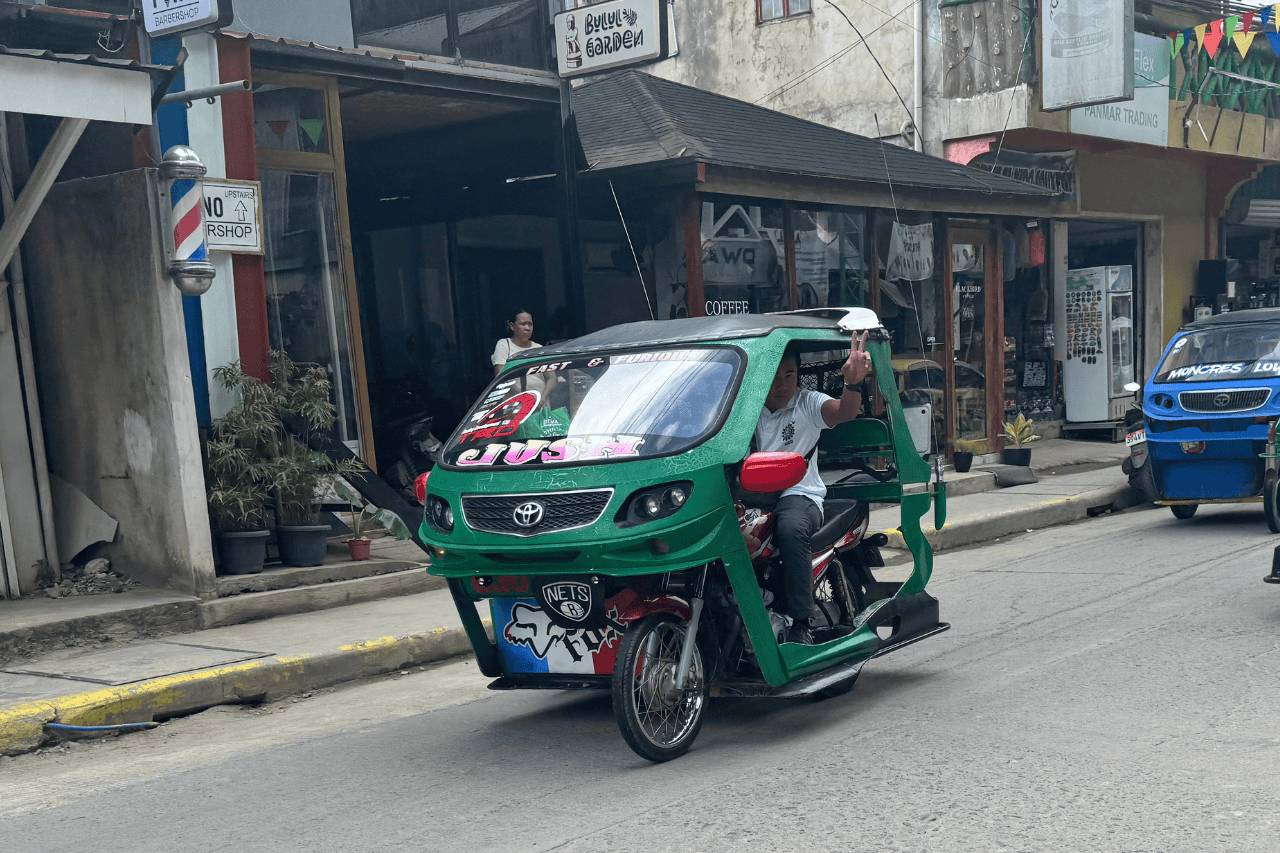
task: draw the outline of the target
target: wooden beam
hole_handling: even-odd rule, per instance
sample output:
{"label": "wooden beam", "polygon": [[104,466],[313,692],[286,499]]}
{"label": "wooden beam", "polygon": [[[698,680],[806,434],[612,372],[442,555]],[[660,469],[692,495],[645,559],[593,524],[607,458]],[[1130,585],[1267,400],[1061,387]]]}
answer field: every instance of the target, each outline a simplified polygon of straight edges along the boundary
{"label": "wooden beam", "polygon": [[64,118],[33,171],[27,184],[23,189],[13,209],[6,217],[4,224],[0,229],[0,269],[7,268],[29,226],[55,180],[89,123],[89,119],[73,118]]}

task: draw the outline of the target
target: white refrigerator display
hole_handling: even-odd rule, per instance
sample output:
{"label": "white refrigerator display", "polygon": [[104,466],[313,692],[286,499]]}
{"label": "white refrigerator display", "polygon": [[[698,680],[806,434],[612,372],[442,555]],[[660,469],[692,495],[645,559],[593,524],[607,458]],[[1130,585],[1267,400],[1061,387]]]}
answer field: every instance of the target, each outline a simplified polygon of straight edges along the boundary
{"label": "white refrigerator display", "polygon": [[1134,308],[1132,266],[1113,266],[1069,270],[1059,320],[1064,331],[1063,386],[1067,422],[1104,422],[1112,419],[1113,401],[1128,396],[1122,387],[1134,379]]}

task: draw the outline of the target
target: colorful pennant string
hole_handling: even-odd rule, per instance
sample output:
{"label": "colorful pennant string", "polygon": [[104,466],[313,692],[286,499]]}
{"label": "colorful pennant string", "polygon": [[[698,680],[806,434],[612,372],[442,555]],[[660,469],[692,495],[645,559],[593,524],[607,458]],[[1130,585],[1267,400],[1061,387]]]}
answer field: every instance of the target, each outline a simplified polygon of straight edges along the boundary
{"label": "colorful pennant string", "polygon": [[[1212,60],[1225,45],[1233,45],[1241,57],[1247,56],[1259,31],[1265,35],[1273,51],[1280,55],[1280,2],[1247,12],[1177,31],[1168,33],[1171,56],[1176,57],[1181,53],[1184,47],[1188,47],[1193,55],[1203,48]],[[1253,29],[1256,21],[1258,30]]]}

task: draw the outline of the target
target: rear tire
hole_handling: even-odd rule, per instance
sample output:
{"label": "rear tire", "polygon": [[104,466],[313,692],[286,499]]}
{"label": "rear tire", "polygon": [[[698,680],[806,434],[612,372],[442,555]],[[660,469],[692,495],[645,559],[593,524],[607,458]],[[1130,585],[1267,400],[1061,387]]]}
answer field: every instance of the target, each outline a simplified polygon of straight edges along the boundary
{"label": "rear tire", "polygon": [[612,682],[612,695],[614,716],[624,740],[640,756],[653,762],[664,762],[680,756],[688,750],[700,730],[708,701],[707,671],[701,647],[695,642],[690,668],[688,685],[683,691],[675,687],[675,676],[688,625],[671,613],[652,614],[629,626],[620,644]]}
{"label": "rear tire", "polygon": [[1198,504],[1183,504],[1179,505],[1173,505],[1169,507],[1175,517],[1181,520],[1191,519],[1195,514],[1198,508]]}
{"label": "rear tire", "polygon": [[1275,471],[1267,471],[1264,476],[1263,497],[1264,514],[1270,532],[1274,534],[1280,534],[1280,494],[1276,494],[1280,486],[1280,478]]}

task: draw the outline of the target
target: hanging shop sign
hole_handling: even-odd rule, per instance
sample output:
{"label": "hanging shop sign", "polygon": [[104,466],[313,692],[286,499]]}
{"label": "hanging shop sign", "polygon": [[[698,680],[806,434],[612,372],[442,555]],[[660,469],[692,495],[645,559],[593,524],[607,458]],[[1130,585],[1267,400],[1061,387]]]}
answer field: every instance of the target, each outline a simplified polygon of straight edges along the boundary
{"label": "hanging shop sign", "polygon": [[1071,196],[1075,194],[1077,185],[1075,174],[1077,155],[1075,151],[1050,152],[1024,152],[1003,148],[995,152],[988,152],[978,155],[968,165],[990,171],[995,174],[1034,184],[1061,196]]}
{"label": "hanging shop sign", "polygon": [[1133,53],[1134,93],[1132,100],[1072,109],[1070,113],[1070,128],[1073,133],[1123,140],[1163,147],[1167,146],[1169,109],[1170,50],[1166,39],[1135,32]]}
{"label": "hanging shop sign", "polygon": [[226,0],[162,0],[142,0],[143,25],[149,36],[156,37],[181,32],[215,27],[231,24],[230,3]]}
{"label": "hanging shop sign", "polygon": [[668,0],[610,0],[558,13],[554,20],[559,76],[572,77],[654,61],[669,56]]}
{"label": "hanging shop sign", "polygon": [[208,250],[252,254],[264,254],[260,184],[254,181],[220,180],[204,181],[204,198],[207,244]]}
{"label": "hanging shop sign", "polygon": [[1134,92],[1133,64],[1134,36],[1134,1],[1102,2],[1095,0],[1050,0],[1041,4],[1041,23],[1044,43],[1041,77],[1042,110],[1049,111],[1132,99]]}
{"label": "hanging shop sign", "polygon": [[921,225],[902,225],[896,221],[893,225],[884,278],[889,280],[904,279],[910,281],[919,281],[931,278],[933,274],[933,223]]}

